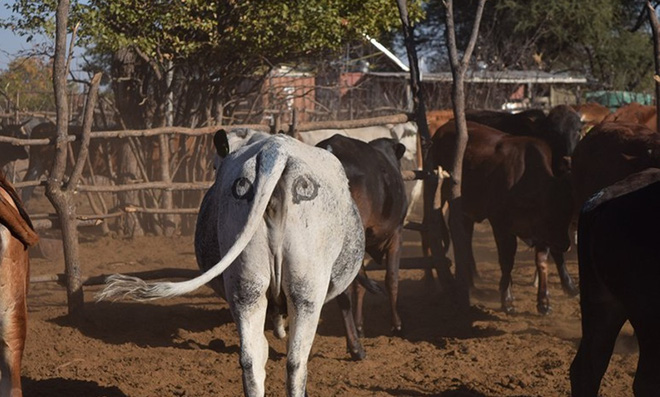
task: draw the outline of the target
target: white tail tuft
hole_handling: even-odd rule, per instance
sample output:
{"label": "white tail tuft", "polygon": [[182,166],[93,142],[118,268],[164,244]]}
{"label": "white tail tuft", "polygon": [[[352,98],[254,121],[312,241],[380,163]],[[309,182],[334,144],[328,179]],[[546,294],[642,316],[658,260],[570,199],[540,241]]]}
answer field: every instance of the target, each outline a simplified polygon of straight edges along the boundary
{"label": "white tail tuft", "polygon": [[180,294],[177,289],[175,283],[169,282],[148,283],[136,277],[128,276],[120,274],[115,274],[106,278],[106,287],[95,296],[97,301],[106,300],[110,300],[114,301],[122,299],[130,299],[140,301],[154,300],[159,298],[176,296]]}

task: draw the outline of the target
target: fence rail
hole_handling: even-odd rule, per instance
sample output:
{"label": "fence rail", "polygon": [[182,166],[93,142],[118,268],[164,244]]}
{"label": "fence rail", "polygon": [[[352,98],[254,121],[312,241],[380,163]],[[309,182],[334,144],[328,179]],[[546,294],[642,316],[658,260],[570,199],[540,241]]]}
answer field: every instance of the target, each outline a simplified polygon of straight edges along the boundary
{"label": "fence rail", "polygon": [[[132,179],[120,181],[117,177],[109,183],[96,183],[94,178],[99,171],[91,168],[90,159],[79,159],[85,162],[89,178],[86,183],[80,183],[74,188],[77,192],[87,194],[94,214],[84,215],[85,219],[106,219],[119,218],[128,214],[156,217],[168,215],[189,216],[196,214],[204,191],[213,184],[212,173],[202,163],[213,157],[211,144],[207,144],[202,147],[194,148],[193,152],[177,156],[179,147],[171,148],[173,158],[170,165],[172,175],[178,172],[176,181],[157,180],[160,175],[154,171],[149,175],[149,167],[155,167],[158,161],[148,158],[147,155],[139,156],[138,152],[143,139],[165,135],[172,137],[178,136],[184,139],[196,139],[210,135],[223,128],[228,130],[242,128],[274,133],[274,125],[252,124],[242,125],[217,125],[198,128],[176,127],[163,127],[141,130],[113,130],[95,131],[90,134],[90,140],[126,140],[137,159],[139,171]],[[297,123],[294,115],[292,124],[283,125],[288,134],[325,129],[348,129],[407,122],[411,118],[406,113],[354,120],[310,122]],[[20,146],[32,146],[55,145],[55,138],[26,139],[0,136],[0,141]],[[164,192],[177,192],[181,195],[194,195],[193,199],[180,198],[186,205],[179,204],[179,208],[163,208],[160,199]],[[107,205],[101,195],[111,194],[111,202],[121,202],[119,194],[137,194],[139,202],[132,202],[122,205]],[[47,185],[47,180],[42,180],[17,182],[13,185],[18,189],[43,186]],[[205,170],[201,180],[190,180],[189,176],[195,174],[195,166]],[[66,138],[69,144],[81,139],[75,135],[70,135]],[[180,170],[187,165],[190,169]],[[152,152],[158,152],[155,146]],[[107,163],[112,163],[111,159],[107,159]],[[77,219],[83,219],[81,214]],[[111,173],[119,174],[116,170]]]}
{"label": "fence rail", "polygon": [[[159,207],[159,191],[184,192],[203,192],[211,186],[212,180],[200,180],[171,182],[142,180],[135,179],[124,183],[110,184],[80,184],[75,187],[75,191],[86,194],[90,197],[105,194],[116,195],[129,192],[141,194],[144,200],[141,204],[128,204],[108,206],[101,200],[102,205],[92,206],[92,208],[103,208],[102,213],[90,214],[77,214],[76,219],[79,226],[93,226],[106,223],[108,220],[138,215],[154,217],[172,215],[194,217],[199,211],[199,205],[181,206],[174,208]],[[212,134],[221,128],[231,129],[238,128],[247,128],[264,131],[272,131],[272,126],[260,125],[243,125],[221,126],[217,125],[202,128],[166,127],[143,130],[99,131],[91,133],[91,139],[127,139],[134,151],[140,142],[131,140],[137,138],[145,138],[163,135],[178,135],[195,138]],[[380,125],[405,123],[411,119],[407,114],[394,115],[356,120],[296,123],[293,116],[293,123],[288,126],[288,133],[294,135],[298,132],[326,129],[349,129]],[[140,278],[147,279],[176,278],[192,278],[199,272],[179,269],[161,269],[157,271],[137,274]],[[433,258],[402,258],[401,269],[414,269],[427,268],[434,265]],[[54,214],[34,214],[35,224],[39,229],[55,227],[59,227],[59,218]],[[18,145],[54,145],[53,139],[21,139],[0,137],[0,142],[7,142]],[[57,282],[65,285],[67,278],[62,274],[33,277],[30,282]],[[15,182],[16,189],[46,185],[46,180]],[[84,278],[84,285],[95,285],[104,282],[105,275]],[[412,171],[403,175],[408,180],[419,179],[427,174]],[[422,225],[410,223],[405,228],[419,231],[423,229]],[[371,263],[366,268],[373,270],[383,268]],[[76,141],[76,136],[69,136],[67,142]],[[145,164],[142,163],[142,172],[145,177]],[[86,162],[90,166],[89,159],[77,159]],[[182,162],[181,157],[172,161]],[[195,153],[200,159],[204,156]]]}

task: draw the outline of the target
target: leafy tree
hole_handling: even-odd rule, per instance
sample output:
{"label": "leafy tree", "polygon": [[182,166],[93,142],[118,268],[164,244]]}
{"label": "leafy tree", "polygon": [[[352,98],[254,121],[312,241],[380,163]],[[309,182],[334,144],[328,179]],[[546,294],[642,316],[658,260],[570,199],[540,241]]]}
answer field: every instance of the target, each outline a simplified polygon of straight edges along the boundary
{"label": "leafy tree", "polygon": [[[351,0],[347,1],[311,0],[306,1],[268,0],[235,1],[229,0],[165,0],[136,2],[132,0],[91,0],[87,2],[73,2],[71,25],[80,22],[79,43],[87,48],[96,64],[104,64],[114,80],[113,86],[118,103],[119,108],[127,125],[137,127],[161,125],[165,122],[167,96],[173,94],[176,99],[175,124],[193,124],[206,119],[210,110],[230,104],[237,95],[251,88],[245,79],[253,79],[255,88],[263,76],[274,66],[284,64],[297,65],[312,68],[337,54],[344,43],[358,39],[364,34],[376,37],[397,27],[398,20],[397,9],[390,0]],[[53,0],[32,1],[17,0],[9,7],[17,14],[3,23],[23,34],[48,31]],[[411,0],[412,17],[418,19],[421,14],[420,0]]]}
{"label": "leafy tree", "polygon": [[[484,12],[482,32],[475,50],[474,66],[484,67],[494,70],[517,69],[539,69],[549,71],[575,71],[588,76],[592,81],[594,88],[633,90],[642,91],[651,90],[653,58],[650,33],[644,12],[644,2],[632,0],[592,0],[588,1],[554,0],[550,2],[542,0],[494,0],[487,2]],[[445,14],[440,0],[431,0],[427,5],[426,33],[421,40],[430,43],[437,43],[444,34],[443,19]],[[458,45],[464,45],[469,37],[468,27],[472,26],[477,0],[466,0],[455,5]],[[436,56],[434,67],[447,70],[446,54],[439,52]]]}
{"label": "leafy tree", "polygon": [[52,64],[43,60],[42,58],[32,57],[27,58],[19,57],[10,62],[6,70],[0,72],[0,90],[7,101],[10,102],[10,107],[18,106],[20,110],[39,111],[54,110],[54,102],[52,80]]}

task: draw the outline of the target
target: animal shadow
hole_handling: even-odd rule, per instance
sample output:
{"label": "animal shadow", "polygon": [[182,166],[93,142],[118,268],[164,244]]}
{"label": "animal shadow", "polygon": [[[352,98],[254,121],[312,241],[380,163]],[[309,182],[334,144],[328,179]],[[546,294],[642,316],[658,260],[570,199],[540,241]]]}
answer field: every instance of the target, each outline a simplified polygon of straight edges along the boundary
{"label": "animal shadow", "polygon": [[[190,341],[178,340],[174,336],[181,330],[197,333],[210,330],[227,323],[231,323],[232,319],[229,309],[225,308],[211,309],[198,307],[188,304],[178,304],[163,306],[149,303],[125,302],[101,302],[86,306],[83,318],[73,319],[67,316],[58,317],[50,321],[60,326],[76,328],[86,336],[103,341],[108,344],[122,344],[131,342],[142,347],[172,347],[186,349],[200,348],[198,344],[191,345]],[[231,348],[213,341],[209,346],[201,346],[213,350],[224,351]]]}
{"label": "animal shadow", "polygon": [[23,395],[33,397],[67,397],[74,396],[97,397],[129,397],[116,386],[109,387],[105,386],[100,386],[97,382],[58,378],[38,380],[23,377],[22,379]]}
{"label": "animal shadow", "polygon": [[[474,327],[473,322],[492,322],[503,321],[497,313],[482,306],[474,305],[465,313],[459,312],[454,302],[447,292],[440,294],[436,292],[430,292],[425,286],[426,280],[400,280],[398,309],[403,322],[403,333],[395,335],[411,342],[425,341],[434,343],[441,337],[455,337],[461,339],[492,337],[505,333],[492,327]],[[364,309],[364,329],[366,337],[387,336],[392,336],[388,298],[385,294],[366,294]],[[341,313],[335,300],[327,303],[323,310],[318,330],[319,335],[332,336],[341,336],[345,335]]]}
{"label": "animal shadow", "polygon": [[370,388],[371,391],[385,393],[392,396],[421,397],[486,397],[484,393],[477,392],[463,385],[460,385],[456,387],[439,393],[434,392],[428,393],[416,390],[398,389],[387,389],[380,387],[376,387]]}

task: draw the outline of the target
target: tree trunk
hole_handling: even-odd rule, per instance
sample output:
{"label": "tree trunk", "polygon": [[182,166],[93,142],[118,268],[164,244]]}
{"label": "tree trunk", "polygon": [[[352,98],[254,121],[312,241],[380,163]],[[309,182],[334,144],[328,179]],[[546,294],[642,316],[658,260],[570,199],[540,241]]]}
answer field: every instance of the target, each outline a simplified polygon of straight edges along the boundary
{"label": "tree trunk", "polygon": [[414,36],[414,28],[410,23],[406,1],[404,0],[397,0],[397,4],[402,24],[402,29],[409,62],[410,74],[410,84],[413,103],[413,111],[418,128],[418,132],[422,141],[422,148],[427,147],[430,142],[430,135],[428,125],[426,118],[426,107],[420,78],[419,65]]}
{"label": "tree trunk", "polygon": [[[414,38],[414,28],[410,23],[407,7],[405,0],[396,0],[402,24],[402,29],[410,67],[410,91],[412,98],[414,118],[418,127],[419,146],[422,152],[422,168],[428,175],[432,175],[432,165],[426,156],[431,139],[426,116],[426,108],[423,90],[421,83],[418,58]],[[430,251],[435,263],[440,283],[444,289],[453,290],[453,281],[445,254],[446,250],[442,245],[444,228],[439,222],[444,222],[441,208],[434,208],[434,198],[439,187],[435,176],[425,178],[423,190],[424,205],[422,238],[425,255]],[[426,276],[433,276],[429,268]]]}
{"label": "tree trunk", "polygon": [[469,263],[469,252],[471,246],[464,228],[461,191],[462,183],[462,166],[468,138],[467,127],[465,116],[465,102],[464,79],[462,75],[454,74],[452,89],[453,109],[455,115],[456,131],[455,156],[449,172],[451,176],[449,180],[451,187],[447,201],[449,206],[448,224],[454,250],[455,272],[455,297],[458,308],[462,313],[469,309],[470,303],[469,290],[470,286]]}
{"label": "tree trunk", "polygon": [[79,260],[79,249],[77,227],[76,205],[74,199],[75,187],[79,180],[88,154],[91,127],[101,74],[96,74],[92,80],[87,100],[83,125],[83,136],[80,149],[73,169],[66,183],[65,176],[68,147],[67,143],[69,114],[67,92],[67,81],[68,67],[66,38],[69,8],[70,4],[68,0],[59,0],[56,12],[56,40],[53,70],[53,81],[56,105],[56,117],[57,137],[55,158],[46,187],[46,195],[54,207],[60,219],[61,224],[67,283],[67,292],[68,312],[69,316],[78,316],[82,314],[84,306],[84,300],[82,286],[82,277]]}
{"label": "tree trunk", "polygon": [[660,40],[659,35],[660,27],[660,23],[657,16],[656,11],[649,1],[647,1],[647,6],[652,33],[654,46],[655,72],[654,78],[655,82],[656,113],[656,131],[660,131]]}
{"label": "tree trunk", "polygon": [[479,0],[475,20],[470,39],[461,59],[459,58],[456,40],[453,7],[453,0],[446,0],[445,5],[447,9],[446,18],[446,37],[453,80],[452,91],[452,98],[456,127],[456,141],[454,161],[449,171],[452,183],[448,198],[449,210],[449,228],[454,249],[456,288],[456,300],[460,311],[466,313],[470,306],[469,289],[470,284],[469,269],[469,261],[471,245],[464,228],[462,204],[462,168],[464,155],[468,139],[468,133],[465,115],[465,98],[464,77],[469,65],[469,61],[475,46],[486,0]]}
{"label": "tree trunk", "polygon": [[57,136],[55,160],[46,187],[46,195],[54,207],[61,221],[63,245],[65,261],[65,271],[67,279],[67,298],[69,315],[74,316],[82,314],[84,301],[79,260],[79,248],[78,244],[76,210],[72,195],[67,192],[63,185],[68,146],[66,140],[68,133],[68,125],[69,113],[68,109],[66,57],[67,51],[66,39],[69,8],[70,4],[68,0],[59,0],[56,12],[56,36],[55,57],[53,69],[53,81],[56,105],[56,118]]}
{"label": "tree trunk", "polygon": [[[140,175],[137,159],[135,154],[131,148],[127,138],[125,143],[122,144],[120,151],[120,156],[118,163],[120,167],[119,174],[119,184],[129,184],[136,180],[138,175]],[[131,237],[144,235],[144,230],[141,225],[138,215],[134,213],[128,213],[124,219],[121,230],[124,235]],[[118,202],[120,207],[124,208],[130,206],[141,207],[140,195],[138,191],[118,192]]]}
{"label": "tree trunk", "polygon": [[[170,135],[159,135],[161,178],[162,182],[172,183],[172,176],[170,170]],[[174,97],[172,84],[174,73],[172,60],[167,62],[168,68],[165,83],[167,92],[166,99],[165,122],[166,126],[171,127],[174,123]],[[162,225],[162,231],[165,236],[169,237],[173,236],[177,228],[177,221],[173,214],[168,214],[161,217]],[[162,200],[161,207],[168,210],[173,208],[173,194],[171,190],[163,190],[161,198]],[[182,139],[186,139],[184,136]]]}
{"label": "tree trunk", "polygon": [[[112,88],[115,95],[117,107],[122,128],[139,129],[146,127],[141,113],[141,100],[138,73],[135,66],[139,61],[134,53],[125,47],[119,50],[113,54],[112,73],[114,77]],[[136,153],[131,150],[128,142],[122,144],[119,162],[119,184],[129,183],[139,175]],[[136,214],[126,214],[121,230],[125,236],[144,236],[144,230]],[[117,197],[120,205],[142,206],[138,191],[120,192]]]}

